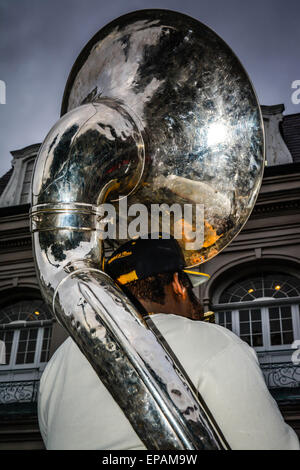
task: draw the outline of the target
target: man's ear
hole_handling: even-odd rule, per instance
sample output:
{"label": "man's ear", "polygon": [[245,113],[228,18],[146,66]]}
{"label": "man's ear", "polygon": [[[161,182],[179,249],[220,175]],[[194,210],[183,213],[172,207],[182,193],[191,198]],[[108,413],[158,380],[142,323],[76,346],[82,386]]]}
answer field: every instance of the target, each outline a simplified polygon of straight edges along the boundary
{"label": "man's ear", "polygon": [[172,285],[173,290],[176,295],[181,296],[184,301],[187,297],[187,290],[182,284],[179,279],[177,271],[173,276]]}

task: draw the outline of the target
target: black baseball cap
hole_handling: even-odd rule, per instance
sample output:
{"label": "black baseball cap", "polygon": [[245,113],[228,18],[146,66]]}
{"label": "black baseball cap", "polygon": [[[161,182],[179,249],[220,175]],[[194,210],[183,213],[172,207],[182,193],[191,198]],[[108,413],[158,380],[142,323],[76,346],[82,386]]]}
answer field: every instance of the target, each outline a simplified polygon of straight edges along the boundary
{"label": "black baseball cap", "polygon": [[161,273],[183,271],[188,275],[193,287],[195,287],[207,281],[211,277],[207,274],[185,268],[185,263],[182,251],[176,239],[172,238],[163,238],[160,234],[158,239],[151,238],[145,239],[139,238],[128,241],[117,249],[113,253],[107,260],[105,266],[105,272],[121,285],[125,285],[133,281],[143,279]]}

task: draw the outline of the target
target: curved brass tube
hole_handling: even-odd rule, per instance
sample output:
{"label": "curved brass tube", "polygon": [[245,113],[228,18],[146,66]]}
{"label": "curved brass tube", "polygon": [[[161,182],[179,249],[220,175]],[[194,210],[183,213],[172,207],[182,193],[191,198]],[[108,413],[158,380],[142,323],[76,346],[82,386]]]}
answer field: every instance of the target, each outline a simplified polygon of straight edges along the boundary
{"label": "curved brass tube", "polygon": [[32,190],[31,226],[36,267],[43,297],[52,306],[56,318],[68,331],[121,408],[148,449],[220,449],[229,447],[210,412],[196,394],[177,361],[147,325],[137,310],[107,275],[100,270],[102,254],[101,203],[129,195],[129,202],[142,202],[149,206],[154,202],[204,203],[205,207],[205,239],[202,249],[195,252],[184,251],[187,265],[196,265],[216,255],[236,236],[250,215],[258,193],[262,177],[264,154],[263,126],[255,92],[241,64],[222,40],[204,25],[179,13],[157,10],[148,10],[127,15],[109,25],[94,37],[81,54],[72,71],[65,92],[63,109],[66,113],[51,130],[42,145],[35,166]]}
{"label": "curved brass tube", "polygon": [[[145,445],[151,449],[185,449],[220,448],[222,444],[211,426],[209,417],[188,387],[178,369],[135,308],[109,277],[99,269],[101,253],[101,216],[97,204],[105,187],[111,195],[111,183],[121,179],[123,191],[130,191],[139,177],[139,168],[143,168],[141,139],[134,126],[123,128],[123,113],[118,120],[115,111],[111,114],[111,107],[105,102],[85,105],[65,115],[54,127],[45,140],[39,154],[34,174],[33,187],[33,203],[31,213],[34,253],[41,289],[59,322],[65,327],[122,409]],[[116,138],[112,149],[106,147],[112,135]],[[127,165],[118,165],[126,157]],[[114,166],[116,174],[110,170]]]}

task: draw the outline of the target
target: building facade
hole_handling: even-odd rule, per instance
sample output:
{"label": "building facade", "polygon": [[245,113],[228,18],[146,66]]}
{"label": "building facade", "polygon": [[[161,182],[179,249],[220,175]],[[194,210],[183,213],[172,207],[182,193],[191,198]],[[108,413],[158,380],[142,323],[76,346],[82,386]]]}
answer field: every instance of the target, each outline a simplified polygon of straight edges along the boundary
{"label": "building facade", "polygon": [[[216,257],[200,267],[212,277],[198,290],[206,311],[213,311],[217,323],[233,331],[256,350],[266,382],[272,394],[277,401],[285,419],[300,436],[300,357],[300,277],[300,114],[283,116],[284,105],[262,106],[266,136],[266,155],[267,161],[261,190],[250,218],[236,239]],[[44,449],[43,443],[39,432],[37,418],[37,395],[39,380],[49,358],[66,337],[66,333],[55,321],[40,295],[34,264],[28,214],[31,177],[34,163],[40,144],[35,144],[12,153],[12,169],[0,179],[0,341],[5,344],[5,357],[0,366],[0,449]]]}

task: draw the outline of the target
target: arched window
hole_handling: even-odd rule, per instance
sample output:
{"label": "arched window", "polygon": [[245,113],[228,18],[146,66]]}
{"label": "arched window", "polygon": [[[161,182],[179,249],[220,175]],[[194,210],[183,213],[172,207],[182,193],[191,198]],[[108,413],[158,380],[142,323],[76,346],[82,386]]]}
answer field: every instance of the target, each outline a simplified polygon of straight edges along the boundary
{"label": "arched window", "polygon": [[218,304],[214,306],[216,313],[216,322],[234,332],[250,345],[259,350],[277,350],[289,348],[294,341],[300,338],[299,306],[300,302],[300,279],[292,275],[281,272],[263,271],[249,277],[243,277],[229,284],[220,294]]}
{"label": "arched window", "polygon": [[220,296],[219,303],[227,303],[251,301],[266,299],[276,299],[292,297],[300,297],[300,280],[290,275],[279,273],[274,273],[262,272],[254,277],[242,279],[237,282],[232,283]]}
{"label": "arched window", "polygon": [[32,299],[30,300],[22,300],[7,306],[0,309],[0,339],[5,343],[5,364],[0,365],[0,370],[4,371],[17,369],[38,368],[48,361],[52,327],[52,318],[44,302],[39,299]]}

